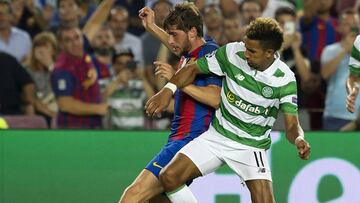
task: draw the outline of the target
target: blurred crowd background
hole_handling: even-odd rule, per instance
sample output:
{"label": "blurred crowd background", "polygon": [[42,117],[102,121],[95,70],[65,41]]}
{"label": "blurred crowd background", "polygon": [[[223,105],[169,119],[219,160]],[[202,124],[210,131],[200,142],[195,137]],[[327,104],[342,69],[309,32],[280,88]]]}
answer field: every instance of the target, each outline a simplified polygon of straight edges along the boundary
{"label": "blurred crowd background", "polygon": [[[165,78],[160,78],[154,75],[154,61],[164,62],[176,69],[179,59],[149,33],[145,31],[137,12],[146,5],[155,11],[155,23],[161,28],[165,18],[174,5],[182,0],[105,0],[101,1],[81,0],[0,0],[0,116],[6,120],[11,128],[96,129],[149,130],[160,130],[169,129],[172,116],[171,112],[164,113],[158,118],[149,118],[145,115],[143,106],[147,99],[156,93],[167,82]],[[281,58],[295,73],[298,83],[298,94],[299,116],[304,130],[355,130],[360,122],[358,110],[354,114],[347,112],[345,105],[346,95],[345,82],[349,74],[348,63],[354,40],[359,33],[360,23],[359,18],[360,0],[194,0],[202,15],[206,37],[212,37],[220,46],[227,43],[242,40],[247,25],[257,17],[268,17],[275,18],[284,30],[284,43],[280,51]],[[274,129],[283,130],[281,114]]]}

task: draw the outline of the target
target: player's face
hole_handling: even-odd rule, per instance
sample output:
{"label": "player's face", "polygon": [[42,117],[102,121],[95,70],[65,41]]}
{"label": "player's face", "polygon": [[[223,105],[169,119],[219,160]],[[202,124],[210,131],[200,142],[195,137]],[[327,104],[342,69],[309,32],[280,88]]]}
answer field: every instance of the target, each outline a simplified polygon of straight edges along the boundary
{"label": "player's face", "polygon": [[273,53],[269,50],[264,50],[259,41],[257,40],[252,40],[245,37],[244,40],[246,51],[245,50],[245,55],[248,65],[252,68],[262,71],[266,69],[269,61],[273,56]]}
{"label": "player's face", "polygon": [[190,43],[189,37],[187,33],[181,30],[175,28],[175,26],[174,26],[168,30],[169,37],[169,41],[168,41],[172,48],[172,50],[175,54],[180,55],[182,55],[190,51],[191,46]]}

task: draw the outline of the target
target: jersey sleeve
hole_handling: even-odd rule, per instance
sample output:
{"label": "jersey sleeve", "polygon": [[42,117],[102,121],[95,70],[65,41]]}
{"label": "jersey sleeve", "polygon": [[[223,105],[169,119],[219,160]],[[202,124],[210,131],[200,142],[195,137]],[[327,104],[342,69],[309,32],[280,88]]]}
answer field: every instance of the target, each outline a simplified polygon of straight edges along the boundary
{"label": "jersey sleeve", "polygon": [[360,35],[357,36],[352,49],[350,58],[349,63],[349,65],[350,73],[356,75],[360,76]]}
{"label": "jersey sleeve", "polygon": [[224,69],[224,64],[226,64],[226,46],[223,46],[216,50],[209,53],[202,57],[197,60],[197,64],[199,68],[202,73],[207,74],[212,73],[219,76],[224,76],[224,72],[223,67]]}
{"label": "jersey sleeve", "polygon": [[54,92],[57,97],[62,96],[72,96],[75,86],[75,81],[74,77],[70,73],[66,71],[61,70],[59,71],[54,71],[51,76],[51,85]]}
{"label": "jersey sleeve", "polygon": [[297,94],[297,86],[296,81],[294,75],[293,78],[285,85],[281,88],[280,93],[280,109],[283,113],[297,115],[298,111],[298,107],[297,102],[298,101]]}

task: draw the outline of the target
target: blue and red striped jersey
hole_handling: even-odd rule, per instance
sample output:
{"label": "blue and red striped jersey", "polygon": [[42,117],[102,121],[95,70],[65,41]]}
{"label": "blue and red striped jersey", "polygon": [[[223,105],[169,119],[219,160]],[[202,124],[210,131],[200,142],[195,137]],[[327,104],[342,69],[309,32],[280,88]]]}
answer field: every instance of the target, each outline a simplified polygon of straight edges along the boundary
{"label": "blue and red striped jersey", "polygon": [[[198,136],[207,130],[212,119],[215,109],[207,105],[201,103],[197,101],[182,91],[183,90],[178,89],[175,93],[174,98],[174,115],[171,126],[171,132],[169,136],[169,141],[185,139],[183,138],[190,136],[194,138]],[[200,47],[187,54],[182,56],[179,63],[178,69],[183,67],[187,61],[191,60],[195,60],[217,49],[218,45],[211,39],[207,39],[206,43]],[[193,83],[194,85],[199,86],[203,86],[214,85],[221,86],[221,78],[217,76],[211,75],[198,75]]]}
{"label": "blue and red striped jersey", "polygon": [[[85,55],[81,58],[76,58],[65,53],[61,53],[57,59],[55,64],[55,68],[51,74],[51,85],[56,97],[65,96],[70,96],[77,100],[87,103],[101,103],[101,97],[100,88],[97,81],[89,87],[85,87],[84,82],[88,79],[87,74],[90,69],[94,68],[90,58],[88,55]],[[59,128],[101,128],[101,117],[96,115],[84,116],[80,116],[60,111],[59,110],[57,117],[57,124]]]}
{"label": "blue and red striped jersey", "polygon": [[304,21],[304,16],[300,20],[300,30],[302,35],[303,43],[304,48],[305,48],[310,59],[319,61],[323,48],[328,45],[336,42],[340,40],[340,35],[337,33],[336,28],[338,24],[337,20],[335,18],[331,18],[326,21],[318,17],[314,17],[311,23],[307,24]]}

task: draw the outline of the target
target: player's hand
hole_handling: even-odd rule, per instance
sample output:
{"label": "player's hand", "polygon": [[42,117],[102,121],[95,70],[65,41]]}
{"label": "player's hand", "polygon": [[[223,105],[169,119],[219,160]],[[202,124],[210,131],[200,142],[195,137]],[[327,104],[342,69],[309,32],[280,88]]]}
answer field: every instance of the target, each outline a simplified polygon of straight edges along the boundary
{"label": "player's hand", "polygon": [[87,79],[82,82],[83,87],[86,89],[87,89],[92,86],[92,85],[96,83],[97,79],[97,72],[95,68],[91,68],[87,73]]}
{"label": "player's hand", "polygon": [[354,113],[355,111],[355,101],[359,91],[359,88],[355,87],[349,92],[349,93],[346,100],[346,107],[349,112]]}
{"label": "player's hand", "polygon": [[173,95],[173,94],[171,90],[167,88],[163,88],[156,94],[149,99],[145,105],[145,109],[148,116],[154,117],[159,115],[161,112],[166,110],[170,102]]}
{"label": "player's hand", "polygon": [[155,61],[154,64],[156,66],[155,71],[155,75],[159,76],[166,79],[168,81],[170,80],[175,73],[175,71],[171,65],[160,61]]}
{"label": "player's hand", "polygon": [[145,7],[139,10],[139,17],[142,21],[142,24],[147,31],[151,26],[155,25],[155,15],[154,11],[150,8],[149,7]]}
{"label": "player's hand", "polygon": [[299,157],[302,159],[306,160],[309,159],[310,153],[310,146],[308,142],[302,137],[299,137],[295,139],[295,144],[297,148]]}

